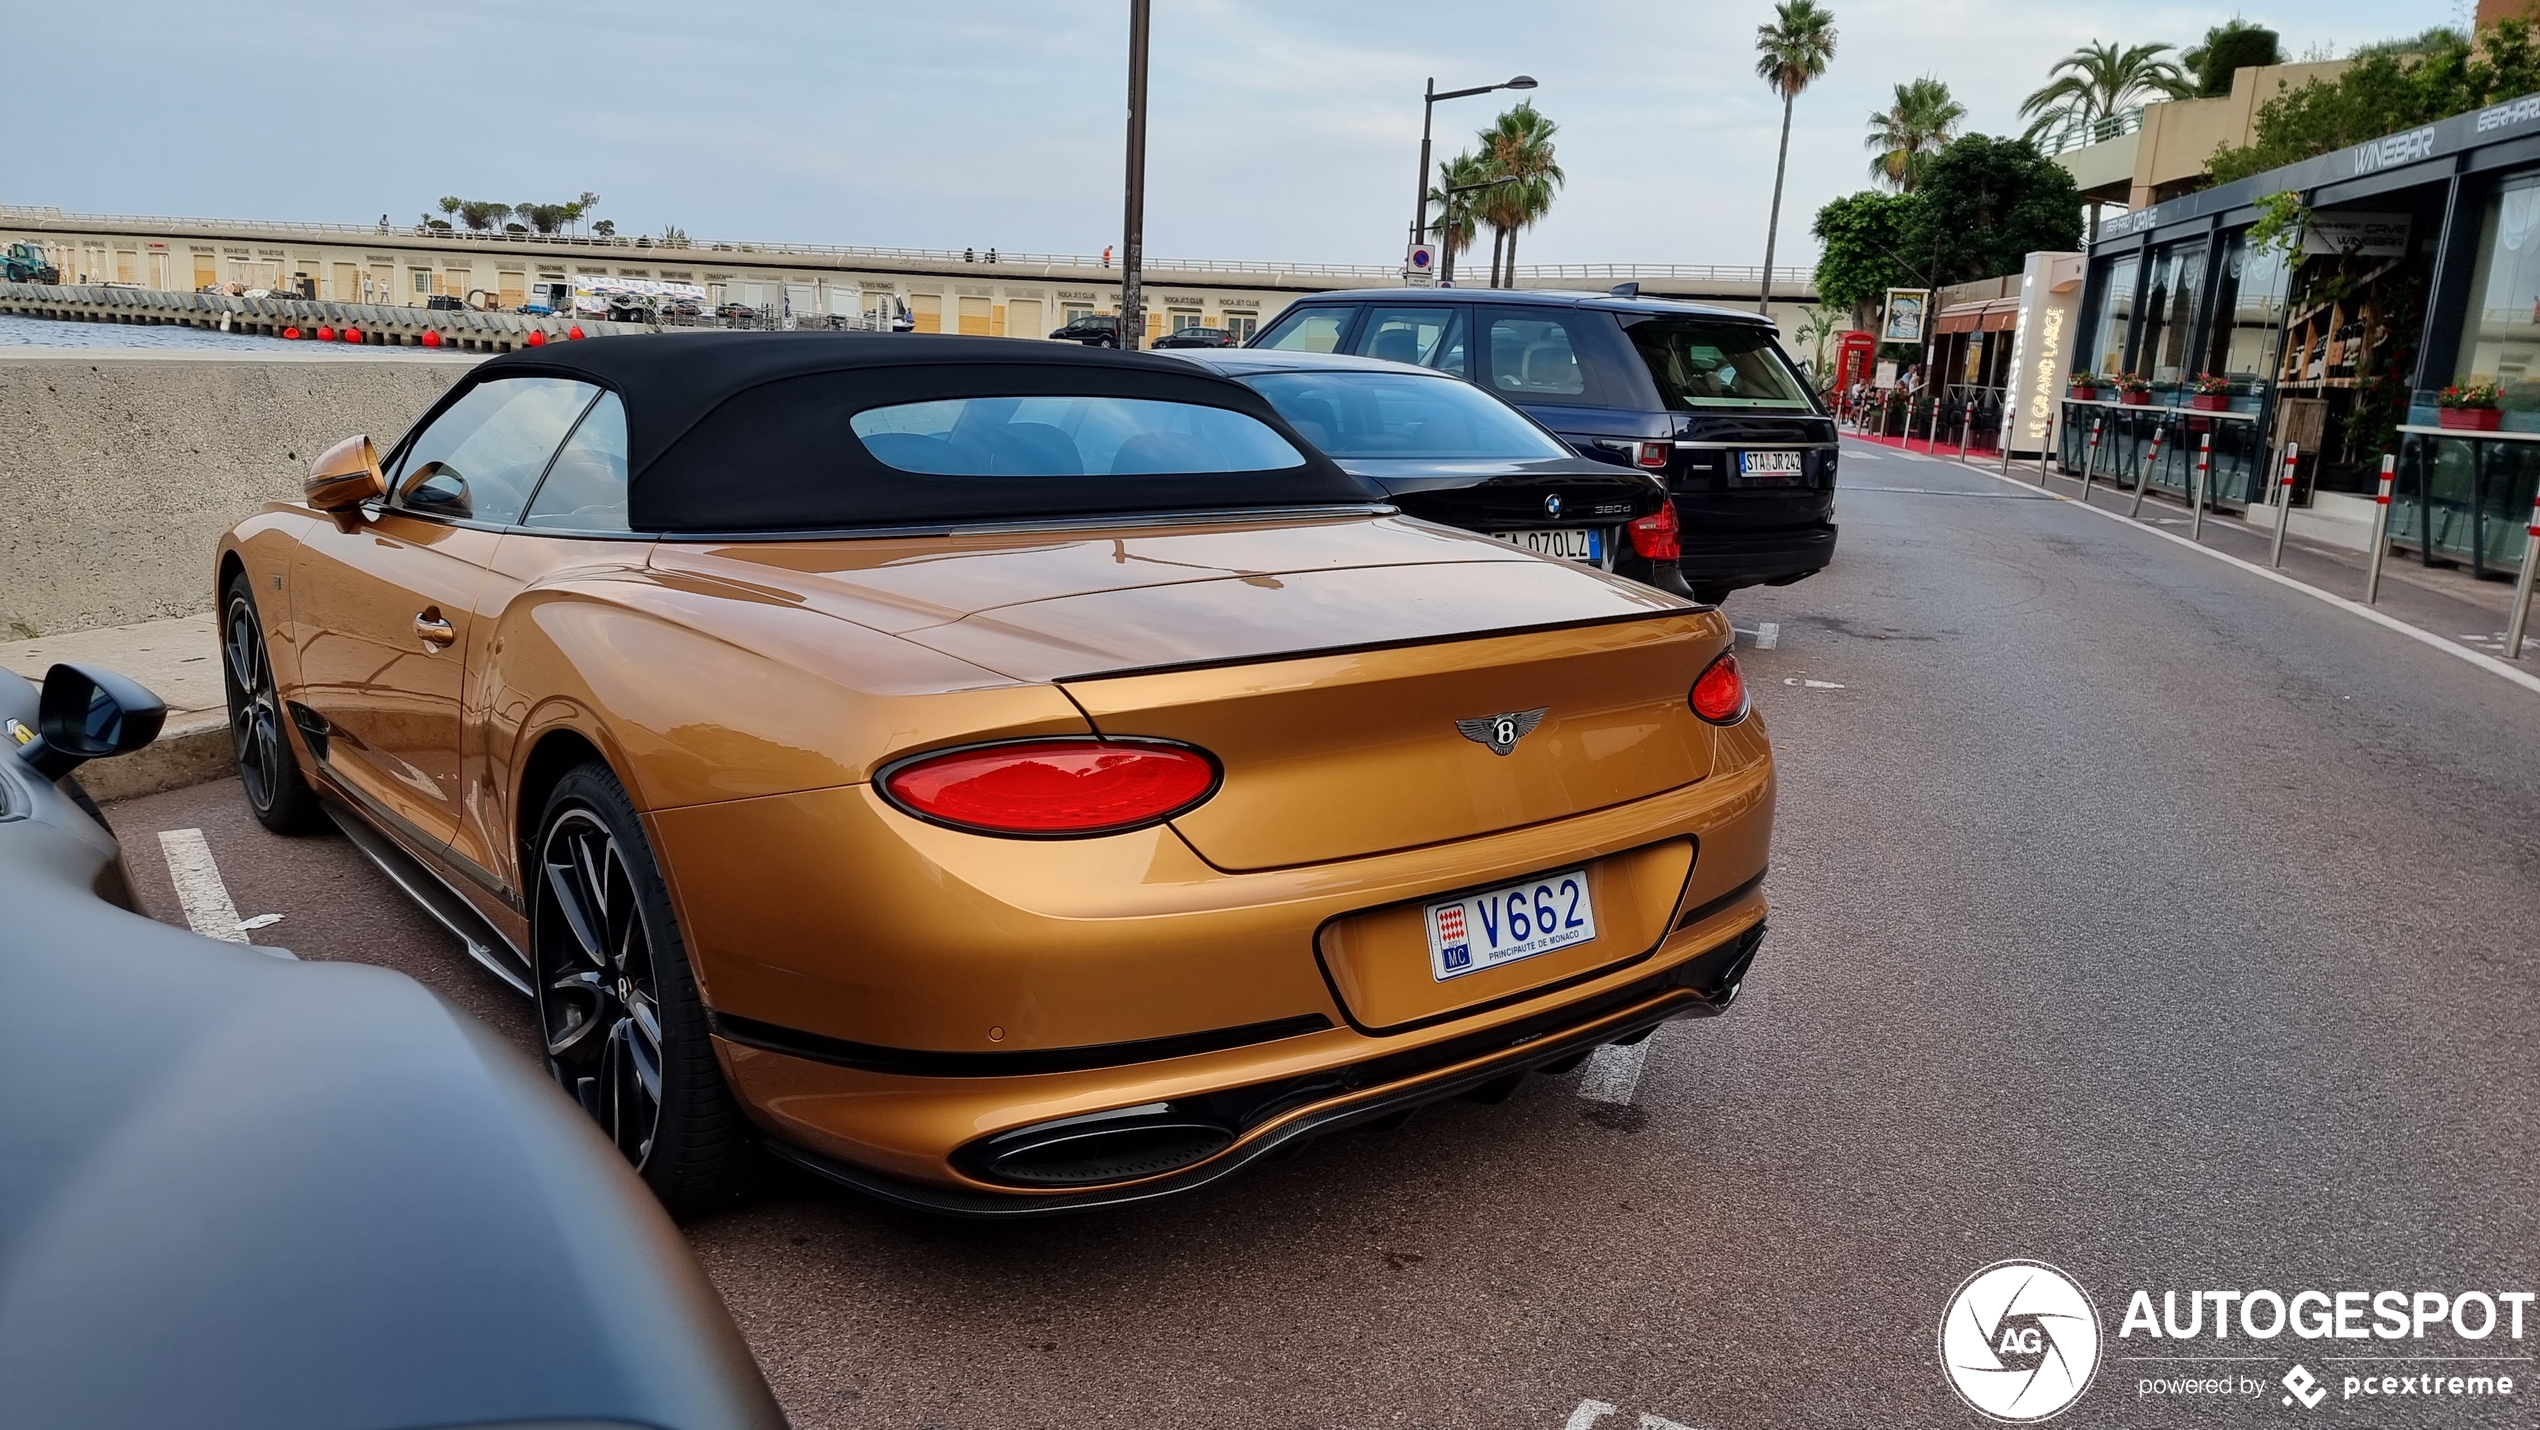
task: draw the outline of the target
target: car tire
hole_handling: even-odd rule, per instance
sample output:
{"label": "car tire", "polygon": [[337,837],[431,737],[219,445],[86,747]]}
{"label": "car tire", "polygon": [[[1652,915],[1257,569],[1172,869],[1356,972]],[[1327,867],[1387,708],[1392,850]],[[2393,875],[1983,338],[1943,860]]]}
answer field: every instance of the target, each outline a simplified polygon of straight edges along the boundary
{"label": "car tire", "polygon": [[231,578],[222,593],[221,632],[224,683],[234,757],[252,814],[269,831],[287,835],[313,832],[329,825],[316,793],[303,776],[287,725],[288,716],[278,692],[251,581],[242,571]]}
{"label": "car tire", "polygon": [[726,1201],[748,1139],[747,1125],[724,1079],[669,897],[630,798],[606,765],[591,761],[564,775],[549,797],[532,848],[531,952],[538,1017],[549,1071],[610,1139],[674,1216],[699,1212]]}

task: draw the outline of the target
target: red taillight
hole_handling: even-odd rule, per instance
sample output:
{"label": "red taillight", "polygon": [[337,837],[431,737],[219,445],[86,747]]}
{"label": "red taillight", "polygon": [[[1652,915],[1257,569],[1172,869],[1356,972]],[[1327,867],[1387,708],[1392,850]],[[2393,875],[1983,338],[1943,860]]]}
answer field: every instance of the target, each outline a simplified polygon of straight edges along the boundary
{"label": "red taillight", "polygon": [[1681,552],[1679,528],[1672,500],[1655,512],[1632,521],[1628,528],[1635,552],[1643,559],[1672,561],[1679,559]]}
{"label": "red taillight", "polygon": [[1672,444],[1662,441],[1644,441],[1637,444],[1637,465],[1645,469],[1664,469],[1668,464]]}
{"label": "red taillight", "polygon": [[1007,742],[916,757],[886,769],[878,782],[889,800],[914,815],[963,829],[1017,836],[1075,836],[1117,832],[1160,822],[1206,799],[1219,782],[1216,764],[1200,751],[1163,742],[1058,739]]}
{"label": "red taillight", "polygon": [[1732,724],[1743,718],[1748,710],[1748,697],[1740,669],[1732,652],[1722,652],[1701,675],[1693,685],[1690,696],[1691,707],[1700,718],[1715,724]]}

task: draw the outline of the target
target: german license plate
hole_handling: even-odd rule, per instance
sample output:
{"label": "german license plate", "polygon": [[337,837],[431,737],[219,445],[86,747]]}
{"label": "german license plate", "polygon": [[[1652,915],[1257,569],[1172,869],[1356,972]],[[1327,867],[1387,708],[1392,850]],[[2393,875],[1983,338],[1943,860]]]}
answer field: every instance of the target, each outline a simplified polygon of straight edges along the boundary
{"label": "german license plate", "polygon": [[1493,532],[1500,539],[1537,554],[1588,562],[1601,562],[1603,558],[1602,532],[1595,528],[1573,528],[1569,529],[1534,529]]}
{"label": "german license plate", "polygon": [[1804,453],[1794,450],[1743,451],[1740,456],[1739,474],[1743,479],[1742,486],[1797,486],[1804,480]]}
{"label": "german license plate", "polygon": [[1586,873],[1580,868],[1526,879],[1498,888],[1428,905],[1425,914],[1434,979],[1442,981],[1595,939],[1596,927]]}

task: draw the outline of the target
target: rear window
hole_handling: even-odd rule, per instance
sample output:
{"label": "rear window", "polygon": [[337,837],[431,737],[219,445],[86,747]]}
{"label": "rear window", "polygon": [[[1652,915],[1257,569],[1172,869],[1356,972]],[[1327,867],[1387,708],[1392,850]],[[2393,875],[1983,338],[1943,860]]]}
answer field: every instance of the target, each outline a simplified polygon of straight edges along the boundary
{"label": "rear window", "polygon": [[1242,379],[1264,395],[1289,424],[1329,457],[1365,459],[1537,459],[1570,455],[1561,444],[1502,402],[1456,379],[1376,372],[1265,374]]}
{"label": "rear window", "polygon": [[876,460],[900,471],[947,476],[1015,476],[1040,478],[1253,472],[1302,466],[1304,457],[1268,426],[1243,413],[1188,403],[1109,397],[999,397],[942,400],[877,407],[854,414],[849,428]]}
{"label": "rear window", "polygon": [[1629,324],[1624,330],[1646,365],[1666,407],[1673,410],[1715,409],[1725,407],[1813,410],[1813,404],[1765,328],[1668,319],[1653,319]]}
{"label": "rear window", "polygon": [[1356,309],[1351,306],[1298,308],[1281,317],[1276,324],[1253,345],[1271,349],[1329,354],[1337,350],[1343,332]]}

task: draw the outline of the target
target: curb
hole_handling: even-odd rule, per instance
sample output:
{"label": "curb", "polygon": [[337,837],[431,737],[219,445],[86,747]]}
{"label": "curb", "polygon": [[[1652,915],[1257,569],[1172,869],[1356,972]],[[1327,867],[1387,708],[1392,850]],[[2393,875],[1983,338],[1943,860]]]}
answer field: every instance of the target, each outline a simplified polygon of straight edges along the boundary
{"label": "curb", "polygon": [[236,771],[235,758],[225,713],[216,711],[189,714],[163,731],[152,744],[131,754],[81,765],[78,780],[93,800],[104,803],[192,786],[224,778]]}

